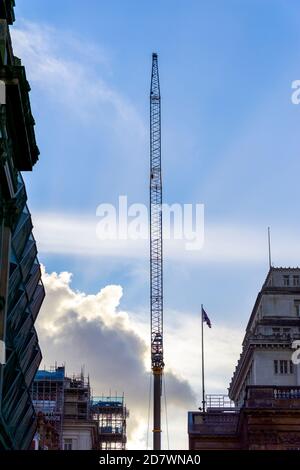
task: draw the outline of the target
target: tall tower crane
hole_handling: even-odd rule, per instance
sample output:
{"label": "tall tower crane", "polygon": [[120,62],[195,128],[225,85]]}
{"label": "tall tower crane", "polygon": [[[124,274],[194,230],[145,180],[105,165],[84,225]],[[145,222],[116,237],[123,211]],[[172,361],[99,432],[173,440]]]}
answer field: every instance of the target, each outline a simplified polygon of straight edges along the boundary
{"label": "tall tower crane", "polygon": [[162,189],[161,166],[161,103],[157,53],[152,53],[152,67],[150,101],[150,297],[151,319],[151,359],[153,378],[153,450],[161,450],[161,406],[162,384],[162,376],[164,367],[163,354],[163,269],[162,224]]}

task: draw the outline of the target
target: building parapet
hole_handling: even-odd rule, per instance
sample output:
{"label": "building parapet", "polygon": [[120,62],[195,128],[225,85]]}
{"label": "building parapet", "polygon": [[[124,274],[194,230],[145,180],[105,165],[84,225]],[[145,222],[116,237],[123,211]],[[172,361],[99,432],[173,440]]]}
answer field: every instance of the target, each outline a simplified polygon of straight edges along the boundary
{"label": "building parapet", "polygon": [[247,386],[246,389],[245,403],[245,407],[250,408],[267,408],[271,407],[282,408],[300,408],[300,386]]}
{"label": "building parapet", "polygon": [[237,430],[239,415],[238,411],[228,412],[224,410],[221,410],[213,413],[193,412],[189,412],[189,424],[188,429],[189,435],[194,434],[203,435],[201,436],[210,435],[222,435],[235,434]]}

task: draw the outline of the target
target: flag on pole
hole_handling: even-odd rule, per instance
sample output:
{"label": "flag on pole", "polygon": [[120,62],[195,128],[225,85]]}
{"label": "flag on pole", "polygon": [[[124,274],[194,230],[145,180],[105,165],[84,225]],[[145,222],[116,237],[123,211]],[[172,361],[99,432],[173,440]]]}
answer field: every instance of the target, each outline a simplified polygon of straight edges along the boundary
{"label": "flag on pole", "polygon": [[206,323],[210,329],[212,327],[211,322],[208,316],[203,307],[202,308],[202,321]]}

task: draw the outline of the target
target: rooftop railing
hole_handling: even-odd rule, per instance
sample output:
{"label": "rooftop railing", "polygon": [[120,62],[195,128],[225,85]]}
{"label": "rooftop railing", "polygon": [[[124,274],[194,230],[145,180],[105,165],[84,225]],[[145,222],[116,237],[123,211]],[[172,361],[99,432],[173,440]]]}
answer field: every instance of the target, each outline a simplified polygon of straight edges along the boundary
{"label": "rooftop railing", "polygon": [[208,412],[211,409],[219,409],[217,410],[224,409],[231,409],[235,408],[235,405],[233,401],[229,399],[230,398],[226,395],[218,394],[210,394],[206,395],[206,407]]}

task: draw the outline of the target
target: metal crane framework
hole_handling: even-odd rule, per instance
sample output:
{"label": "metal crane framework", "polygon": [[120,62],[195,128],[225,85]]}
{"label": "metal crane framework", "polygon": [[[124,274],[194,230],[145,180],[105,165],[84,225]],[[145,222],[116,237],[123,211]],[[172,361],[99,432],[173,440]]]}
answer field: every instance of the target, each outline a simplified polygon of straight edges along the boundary
{"label": "metal crane framework", "polygon": [[161,166],[161,104],[158,65],[157,53],[152,53],[152,67],[150,101],[150,289],[151,323],[151,356],[152,370],[154,379],[153,390],[153,450],[161,450],[161,406],[162,384],[162,376],[164,367],[163,356],[163,258],[162,235],[162,189]]}

